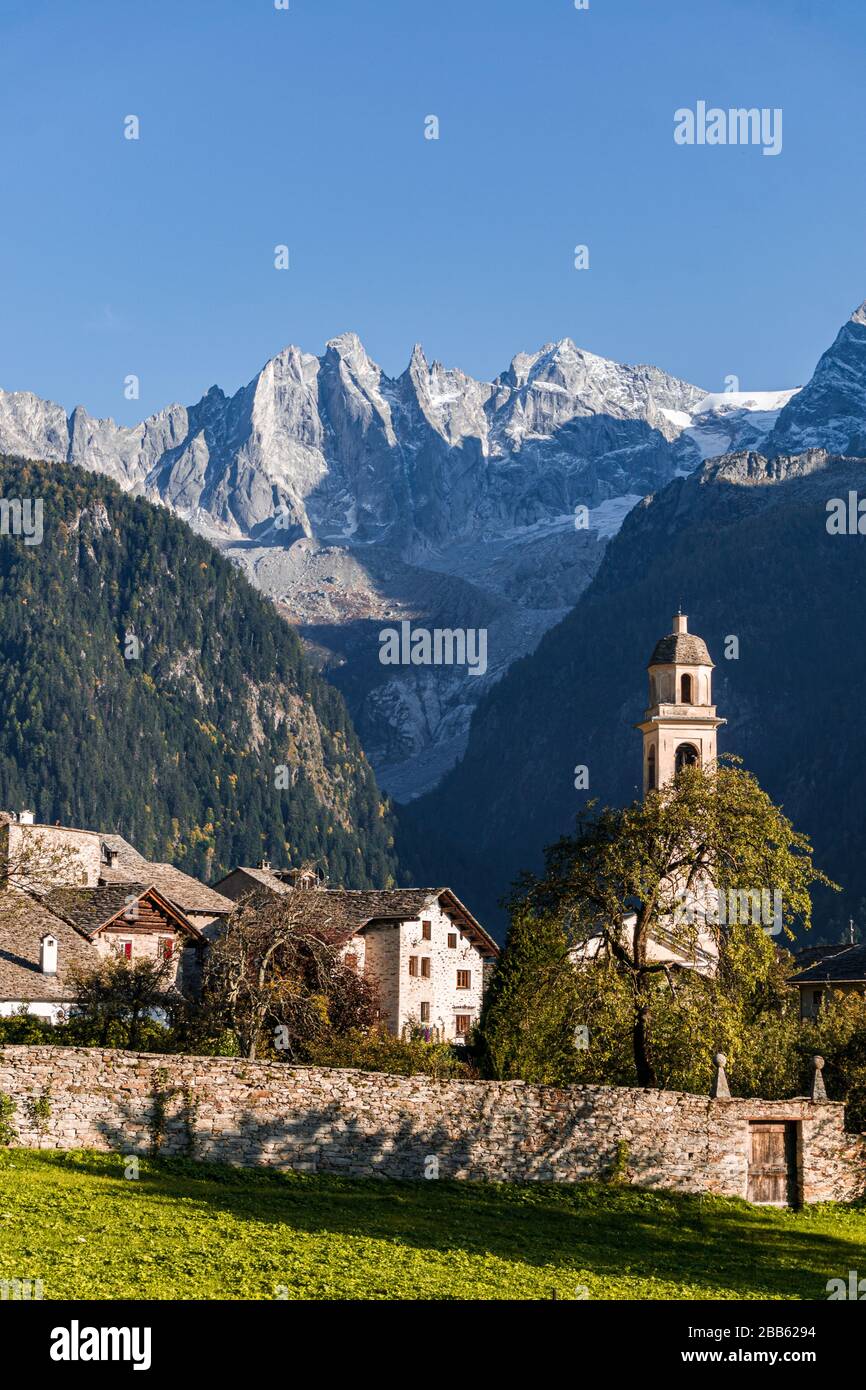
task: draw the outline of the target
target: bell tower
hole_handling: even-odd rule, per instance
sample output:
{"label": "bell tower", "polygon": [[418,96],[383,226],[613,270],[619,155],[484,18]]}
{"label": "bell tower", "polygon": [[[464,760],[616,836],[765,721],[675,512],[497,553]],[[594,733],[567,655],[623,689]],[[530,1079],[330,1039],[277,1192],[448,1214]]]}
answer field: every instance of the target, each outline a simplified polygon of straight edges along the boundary
{"label": "bell tower", "polygon": [[714,666],[704,640],[688,632],[687,616],[680,612],[673,618],[673,631],[658,641],[648,665],[649,683],[649,705],[640,724],[636,726],[643,734],[643,794],[668,784],[683,766],[698,764],[705,766],[715,761],[717,754],[717,728],[727,721],[716,716],[716,709],[712,702],[712,673]]}

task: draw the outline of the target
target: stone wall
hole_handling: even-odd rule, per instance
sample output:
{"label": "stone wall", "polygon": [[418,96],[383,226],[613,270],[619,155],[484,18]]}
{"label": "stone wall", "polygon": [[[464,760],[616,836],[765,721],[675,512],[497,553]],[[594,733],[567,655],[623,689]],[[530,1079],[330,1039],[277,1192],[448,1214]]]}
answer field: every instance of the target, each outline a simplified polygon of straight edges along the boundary
{"label": "stone wall", "polygon": [[[239,1165],[269,1165],[336,1174],[418,1179],[438,1169],[438,1176],[485,1180],[570,1182],[606,1176],[626,1145],[626,1180],[639,1185],[746,1196],[750,1122],[786,1119],[797,1123],[801,1200],[848,1200],[866,1190],[864,1139],[844,1133],[842,1104],[826,1102],[713,1099],[681,1093],[591,1086],[537,1087],[518,1082],[459,1082],[231,1059],[152,1055],[95,1049],[0,1047],[0,1090],[17,1101],[13,1122],[23,1146],[63,1149],[92,1148],[128,1155],[158,1151]],[[38,1127],[31,1113],[32,1100],[49,1097],[50,1116]]]}
{"label": "stone wall", "polygon": [[48,872],[53,885],[93,886],[98,883],[101,863],[101,838],[98,833],[71,828],[12,822],[0,827],[0,860],[5,865],[12,864],[16,869],[19,882],[29,873],[35,876],[38,864],[43,864],[42,879]]}

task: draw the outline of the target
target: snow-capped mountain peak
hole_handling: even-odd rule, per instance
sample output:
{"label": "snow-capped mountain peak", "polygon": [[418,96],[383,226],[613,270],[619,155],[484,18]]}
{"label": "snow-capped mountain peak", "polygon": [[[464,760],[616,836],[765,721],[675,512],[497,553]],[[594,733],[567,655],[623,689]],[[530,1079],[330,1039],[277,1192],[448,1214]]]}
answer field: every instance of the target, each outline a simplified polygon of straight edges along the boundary
{"label": "snow-capped mountain peak", "polygon": [[[331,338],[320,357],[288,344],[231,397],[215,386],[189,408],[175,403],[128,428],[21,392],[0,394],[0,452],[71,463],[108,474],[123,488],[170,507],[226,549],[315,641],[333,651],[357,727],[384,786],[399,796],[411,796],[433,784],[462,751],[473,706],[484,689],[566,612],[595,573],[607,541],[634,503],[709,458],[740,450],[799,452],[814,445],[866,455],[866,304],[852,315],[802,391],[712,393],[649,365],[625,365],[578,347],[569,336],[514,356],[507,369],[490,382],[428,359],[419,342],[400,377],[389,378],[352,331]],[[489,634],[489,670],[481,681],[454,671],[382,670],[370,651],[369,620],[391,620],[400,613],[449,628],[486,627]],[[582,507],[589,519],[585,529],[575,523]]]}

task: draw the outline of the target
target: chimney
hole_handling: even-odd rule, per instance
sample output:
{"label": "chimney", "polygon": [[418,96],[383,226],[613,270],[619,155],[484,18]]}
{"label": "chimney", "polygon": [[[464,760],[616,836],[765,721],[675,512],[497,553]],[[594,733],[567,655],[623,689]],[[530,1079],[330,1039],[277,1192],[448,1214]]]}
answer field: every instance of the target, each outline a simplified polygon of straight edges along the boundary
{"label": "chimney", "polygon": [[687,616],[680,611],[673,618],[673,634],[687,633]]}
{"label": "chimney", "polygon": [[261,870],[270,871],[271,867],[270,861],[266,859],[261,859],[257,866]]}
{"label": "chimney", "polygon": [[40,968],[42,973],[46,975],[56,975],[57,971],[58,951],[58,938],[47,932],[40,940]]}
{"label": "chimney", "polygon": [[18,818],[20,824],[33,825],[35,820],[34,813],[29,810],[21,810]]}

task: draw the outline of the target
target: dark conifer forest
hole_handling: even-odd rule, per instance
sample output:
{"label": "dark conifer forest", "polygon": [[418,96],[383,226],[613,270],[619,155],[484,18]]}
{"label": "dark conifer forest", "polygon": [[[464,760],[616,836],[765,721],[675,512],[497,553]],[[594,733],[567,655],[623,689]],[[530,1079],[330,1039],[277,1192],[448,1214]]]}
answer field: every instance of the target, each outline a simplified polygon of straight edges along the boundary
{"label": "dark conifer forest", "polygon": [[310,668],[296,634],[231,563],[168,511],[122,493],[112,482],[76,468],[1,458],[2,496],[43,501],[43,538],[39,545],[10,534],[0,540],[0,807],[33,809],[38,820],[124,834],[148,858],[169,861],[208,882],[237,864],[269,858],[276,864],[315,861],[333,886],[385,886],[395,878],[391,821],[340,695]]}

